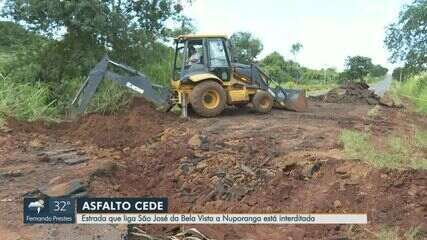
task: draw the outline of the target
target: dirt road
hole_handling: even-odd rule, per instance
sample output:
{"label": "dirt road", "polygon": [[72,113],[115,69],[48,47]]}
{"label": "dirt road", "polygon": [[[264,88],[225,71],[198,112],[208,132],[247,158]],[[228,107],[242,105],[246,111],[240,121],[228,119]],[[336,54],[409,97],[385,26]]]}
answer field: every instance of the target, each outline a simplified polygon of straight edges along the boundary
{"label": "dirt road", "polygon": [[[361,161],[349,159],[343,152],[338,137],[343,129],[362,130],[370,129],[378,137],[409,129],[414,125],[427,129],[426,118],[397,109],[379,107],[379,113],[373,117],[366,114],[374,107],[362,104],[344,104],[311,102],[308,112],[299,113],[276,110],[267,115],[258,115],[247,109],[228,109],[221,117],[208,119],[194,117],[187,121],[182,121],[170,115],[158,115],[140,102],[129,113],[114,117],[93,115],[74,123],[51,125],[10,122],[8,131],[0,132],[0,168],[2,172],[0,190],[0,227],[25,239],[45,239],[46,233],[52,240],[57,232],[77,233],[75,229],[63,229],[59,226],[22,226],[22,216],[14,214],[21,211],[22,197],[37,193],[37,189],[77,179],[81,180],[88,195],[95,196],[163,196],[169,198],[171,212],[198,212],[263,213],[267,212],[334,213],[368,213],[369,224],[365,226],[328,225],[300,226],[196,226],[199,230],[212,238],[221,239],[375,239],[375,233],[384,225],[398,226],[402,232],[416,225],[427,231],[427,170],[404,170],[376,169]],[[74,147],[90,159],[86,162],[70,165],[39,158],[38,152]],[[150,233],[160,235],[172,230],[174,226],[141,226]],[[81,239],[88,239],[95,234],[103,237],[102,229],[89,229],[82,231],[79,225]],[[119,235],[122,229],[108,226],[109,230]]]}
{"label": "dirt road", "polygon": [[389,90],[391,86],[392,80],[392,75],[386,75],[384,78],[384,80],[382,80],[372,85],[373,86],[369,89],[375,90],[373,91],[379,96],[383,96],[385,92]]}

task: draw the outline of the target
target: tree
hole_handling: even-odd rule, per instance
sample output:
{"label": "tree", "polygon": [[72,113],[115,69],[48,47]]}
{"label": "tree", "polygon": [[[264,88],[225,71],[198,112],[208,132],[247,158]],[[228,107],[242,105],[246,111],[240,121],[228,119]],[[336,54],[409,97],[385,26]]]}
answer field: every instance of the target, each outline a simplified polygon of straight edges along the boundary
{"label": "tree", "polygon": [[179,27],[174,29],[168,29],[168,31],[167,35],[172,37],[175,38],[181,35],[184,35],[194,33],[196,30],[196,28],[193,23],[193,19],[183,15],[178,17],[177,16],[176,20],[179,24]]}
{"label": "tree", "polygon": [[414,72],[421,71],[427,69],[427,0],[414,0],[412,4],[403,7],[396,22],[387,27],[386,32],[385,44],[391,53],[391,60],[395,63],[401,61],[407,66],[404,67]]}
{"label": "tree", "polygon": [[260,40],[254,37],[251,33],[247,32],[238,32],[233,34],[230,38],[233,50],[232,54],[235,59],[240,63],[249,64],[254,61],[254,60],[259,54],[263,50],[263,45]]}
{"label": "tree", "polygon": [[273,52],[265,57],[260,61],[260,65],[267,74],[273,79],[280,82],[286,81],[286,80],[291,77],[287,75],[284,70],[286,64],[284,59],[282,55],[281,55],[277,52]]}
{"label": "tree", "polygon": [[86,75],[89,70],[106,52],[115,59],[133,65],[137,65],[148,61],[151,57],[140,53],[154,50],[156,46],[155,41],[169,36],[167,21],[177,21],[182,14],[183,7],[179,4],[180,0],[141,0],[137,1],[129,0],[88,0],[84,1],[74,0],[59,1],[43,0],[6,0],[2,13],[4,17],[12,20],[30,31],[35,32],[47,37],[53,41],[39,50],[41,69],[45,70],[40,73],[41,80],[52,81],[57,81],[64,78],[64,74],[70,77]]}
{"label": "tree", "polygon": [[294,56],[294,60],[296,61],[296,58],[299,52],[302,50],[303,46],[301,43],[298,42],[291,45],[291,50],[290,50],[293,56]]}
{"label": "tree", "polygon": [[[296,62],[296,58],[298,53],[300,52],[303,47],[304,46],[300,43],[298,42],[291,45],[291,53],[292,53],[294,57],[294,61]],[[296,70],[296,73],[295,78],[298,82],[300,79],[300,77],[301,75],[298,67]]]}
{"label": "tree", "polygon": [[4,21],[0,21],[0,48],[10,49],[14,49],[14,50],[30,45],[32,45],[34,41],[41,39],[40,37],[27,31],[22,27],[12,22]]}
{"label": "tree", "polygon": [[355,56],[353,57],[347,57],[346,62],[345,60],[346,71],[345,69],[346,74],[343,76],[347,76],[352,80],[359,79],[364,82],[364,77],[366,77],[372,68],[373,66],[371,58],[367,57],[359,56]]}
{"label": "tree", "polygon": [[411,72],[407,69],[403,67],[398,67],[394,69],[392,73],[392,78],[399,81],[405,81],[408,77],[410,75],[409,72]]}
{"label": "tree", "polygon": [[373,65],[369,72],[370,76],[375,77],[381,77],[387,74],[388,70],[388,69],[378,64],[379,65]]}
{"label": "tree", "polygon": [[277,52],[273,52],[265,57],[260,61],[260,65],[267,73],[271,77],[277,81],[282,82],[291,81],[301,74],[303,69],[301,68],[299,64],[293,61],[286,61],[282,55]]}

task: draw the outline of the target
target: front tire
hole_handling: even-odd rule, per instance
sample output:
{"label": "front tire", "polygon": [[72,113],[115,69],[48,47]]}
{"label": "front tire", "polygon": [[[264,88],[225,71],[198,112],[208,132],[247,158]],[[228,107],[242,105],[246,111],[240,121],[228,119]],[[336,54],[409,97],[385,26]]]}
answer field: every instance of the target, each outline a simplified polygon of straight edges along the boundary
{"label": "front tire", "polygon": [[260,113],[268,113],[271,111],[273,104],[273,99],[271,95],[268,92],[264,91],[258,91],[254,96],[252,100],[252,103],[255,110]]}
{"label": "front tire", "polygon": [[199,83],[195,86],[190,95],[190,102],[194,111],[199,115],[205,117],[213,117],[219,115],[224,109],[226,105],[226,95],[225,91],[221,85],[214,81],[206,81]]}

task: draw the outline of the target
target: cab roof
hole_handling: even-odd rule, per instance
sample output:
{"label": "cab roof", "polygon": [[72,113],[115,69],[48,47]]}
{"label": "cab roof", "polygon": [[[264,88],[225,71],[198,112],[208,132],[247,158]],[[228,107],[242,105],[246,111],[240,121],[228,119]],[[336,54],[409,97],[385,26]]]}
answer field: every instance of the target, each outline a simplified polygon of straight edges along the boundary
{"label": "cab roof", "polygon": [[183,40],[192,39],[209,38],[223,38],[227,39],[227,35],[223,34],[189,34],[187,35],[181,35],[176,38],[176,40]]}

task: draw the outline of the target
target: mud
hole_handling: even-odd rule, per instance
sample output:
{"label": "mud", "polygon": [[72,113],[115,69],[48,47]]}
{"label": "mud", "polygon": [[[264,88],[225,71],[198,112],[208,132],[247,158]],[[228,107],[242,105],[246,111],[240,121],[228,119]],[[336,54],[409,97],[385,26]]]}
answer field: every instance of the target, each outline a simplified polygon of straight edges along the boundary
{"label": "mud", "polygon": [[[185,226],[195,227],[204,234],[215,239],[376,239],[372,232],[376,232],[384,225],[398,226],[402,232],[415,225],[427,232],[427,170],[398,170],[378,169],[356,160],[348,160],[337,137],[343,129],[363,130],[369,128],[375,136],[383,136],[393,132],[410,130],[414,124],[427,130],[425,118],[396,109],[381,107],[377,116],[368,118],[367,113],[372,107],[366,104],[342,104],[318,102],[309,102],[309,111],[302,113],[274,110],[271,114],[263,115],[255,114],[247,108],[237,110],[228,108],[221,117],[205,119],[193,116],[189,121],[181,121],[172,115],[157,113],[143,104],[136,102],[128,113],[117,116],[90,115],[76,122],[47,126],[41,123],[29,124],[14,122],[8,126],[14,130],[9,133],[0,133],[1,152],[0,169],[22,169],[25,176],[31,176],[31,181],[46,184],[58,175],[67,180],[78,177],[87,184],[88,193],[93,196],[163,196],[169,198],[170,212],[185,213],[249,213],[368,213],[369,224],[365,226],[332,225],[257,226]],[[37,186],[22,177],[8,178],[2,185],[0,199],[13,198],[3,208],[1,226],[12,226],[10,232],[25,235],[20,220],[12,213],[21,209],[20,198]],[[32,160],[38,151],[59,148],[65,145],[82,149],[91,159],[86,163],[69,166],[53,165]],[[181,226],[139,226],[152,235],[164,236]],[[94,175],[105,162],[117,164],[117,169]],[[67,174],[55,169],[68,169]],[[22,189],[19,194],[13,189]]]}

